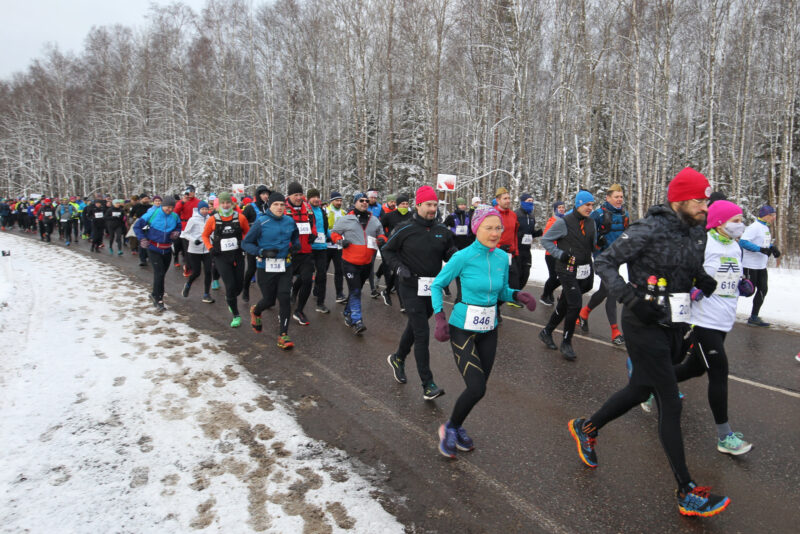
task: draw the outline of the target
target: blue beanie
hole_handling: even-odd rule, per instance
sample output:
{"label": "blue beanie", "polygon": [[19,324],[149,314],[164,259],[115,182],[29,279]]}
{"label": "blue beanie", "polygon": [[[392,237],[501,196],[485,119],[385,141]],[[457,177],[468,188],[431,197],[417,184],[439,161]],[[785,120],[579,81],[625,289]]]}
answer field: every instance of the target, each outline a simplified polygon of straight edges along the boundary
{"label": "blue beanie", "polygon": [[759,209],[758,216],[761,218],[776,213],[776,211],[773,206],[765,205]]}
{"label": "blue beanie", "polygon": [[200,201],[197,206],[197,209],[207,208],[209,207],[208,203],[204,201]]}
{"label": "blue beanie", "polygon": [[340,193],[336,191],[332,191],[330,197],[330,201],[336,200],[338,199],[342,199],[342,195]]}
{"label": "blue beanie", "polygon": [[360,192],[358,192],[354,194],[353,201],[355,203],[360,199],[365,197],[364,193]]}
{"label": "blue beanie", "polygon": [[594,202],[594,196],[589,192],[584,190],[580,190],[576,196],[574,206],[576,208],[581,206],[589,202]]}

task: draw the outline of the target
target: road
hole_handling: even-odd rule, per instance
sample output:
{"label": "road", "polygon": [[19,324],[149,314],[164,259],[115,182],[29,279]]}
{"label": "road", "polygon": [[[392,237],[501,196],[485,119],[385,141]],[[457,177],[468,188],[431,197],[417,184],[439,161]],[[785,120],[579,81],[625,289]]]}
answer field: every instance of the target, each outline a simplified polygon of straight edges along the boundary
{"label": "road", "polygon": [[[328,284],[329,315],[314,313],[312,300],[306,310],[312,325],[303,328],[294,321],[289,331],[297,347],[289,353],[277,349],[272,321],[265,312],[265,332],[257,335],[249,328],[231,329],[222,291],[215,292],[216,304],[201,304],[199,286],[187,300],[179,297],[184,278],[176,268],[167,275],[167,307],[183,315],[188,323],[227,343],[227,347],[256,378],[296,402],[299,420],[311,437],[324,440],[369,465],[382,467],[389,475],[379,483],[387,489],[382,504],[413,532],[772,532],[796,532],[800,517],[800,428],[800,365],[792,358],[800,348],[800,334],[777,329],[761,330],[737,324],[726,342],[730,360],[729,410],[732,427],[755,445],[749,454],[736,458],[716,452],[714,426],[706,396],[707,379],[703,377],[680,385],[685,394],[682,421],[688,465],[695,480],[731,497],[733,503],[722,515],[706,520],[684,518],[677,513],[673,478],[657,437],[657,415],[636,409],[602,429],[597,444],[599,467],[593,470],[583,467],[567,429],[568,419],[591,414],[608,396],[626,383],[625,351],[608,344],[608,327],[603,308],[592,314],[589,334],[575,336],[576,362],[568,362],[543,346],[536,336],[553,308],[540,305],[534,313],[505,307],[496,360],[486,395],[464,424],[476,442],[476,450],[452,461],[438,455],[436,429],[447,417],[463,387],[448,344],[431,341],[431,365],[436,381],[447,395],[425,403],[411,355],[407,363],[409,384],[399,385],[393,379],[385,357],[394,350],[406,320],[397,307],[387,307],[379,300],[364,298],[366,333],[355,338],[342,322],[341,307],[333,302],[332,277]],[[141,306],[148,306],[147,290],[153,275],[126,252],[125,257],[92,254],[97,260],[114,265],[143,284]],[[90,255],[85,241],[72,249]],[[54,242],[48,245],[56,255],[63,246]],[[530,286],[537,297],[541,288]],[[255,285],[250,295],[260,295]]]}

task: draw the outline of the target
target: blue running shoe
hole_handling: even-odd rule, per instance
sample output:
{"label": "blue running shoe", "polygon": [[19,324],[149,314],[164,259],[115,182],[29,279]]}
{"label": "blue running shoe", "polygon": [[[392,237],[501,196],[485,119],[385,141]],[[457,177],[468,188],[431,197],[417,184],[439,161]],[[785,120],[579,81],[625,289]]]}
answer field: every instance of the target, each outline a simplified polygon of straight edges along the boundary
{"label": "blue running shoe", "polygon": [[218,280],[213,280],[211,284],[211,289],[214,290],[219,290],[220,285]]}
{"label": "blue running shoe", "polygon": [[583,429],[585,422],[583,418],[569,420],[568,426],[570,433],[576,442],[579,455],[584,464],[593,468],[597,467],[597,459],[595,449],[596,438],[586,433]]}
{"label": "blue running shoe", "polygon": [[438,433],[440,440],[438,448],[441,454],[449,458],[456,458],[456,450],[457,434],[455,429],[449,426],[450,422],[440,425]]}
{"label": "blue running shoe", "polygon": [[472,451],[474,448],[474,443],[471,437],[470,438],[463,427],[456,427],[456,436],[457,434],[456,446],[458,450],[467,452],[468,451]]}
{"label": "blue running shoe", "polygon": [[677,496],[679,511],[682,515],[702,517],[710,517],[718,514],[727,508],[731,500],[727,497],[714,494],[710,492],[711,487],[699,487],[693,482],[689,482],[690,491],[686,492],[676,491]]}

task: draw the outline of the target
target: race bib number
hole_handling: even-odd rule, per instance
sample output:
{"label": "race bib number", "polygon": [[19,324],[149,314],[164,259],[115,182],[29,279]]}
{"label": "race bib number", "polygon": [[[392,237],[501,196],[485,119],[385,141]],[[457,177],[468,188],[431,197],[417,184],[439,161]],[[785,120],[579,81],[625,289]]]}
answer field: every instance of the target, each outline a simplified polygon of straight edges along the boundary
{"label": "race bib number", "polygon": [[468,233],[468,227],[465,225],[457,225],[455,228],[455,235],[462,236],[467,235]]}
{"label": "race bib number", "polygon": [[493,329],[495,324],[496,307],[494,306],[487,307],[468,305],[467,306],[464,328],[465,330],[485,332]]}
{"label": "race bib number", "polygon": [[95,212],[94,217],[97,219],[103,218],[103,213],[99,212]]}
{"label": "race bib number", "polygon": [[272,259],[264,259],[264,268],[266,272],[286,272],[286,267],[285,260],[282,258],[276,258]]}
{"label": "race bib number", "polygon": [[237,250],[239,247],[238,240],[235,238],[226,238],[220,240],[220,250],[224,252],[229,251]]}
{"label": "race bib number", "polygon": [[326,236],[324,232],[318,232],[315,241],[315,243],[320,244],[325,244],[326,242]]}
{"label": "race bib number", "polygon": [[689,293],[677,293],[675,294],[670,294],[669,299],[671,311],[671,321],[674,323],[689,323],[691,314],[690,311],[690,297]]}
{"label": "race bib number", "polygon": [[531,234],[524,234],[522,238],[521,243],[524,245],[528,245],[532,244],[532,242],[533,238]]}
{"label": "race bib number", "polygon": [[431,286],[435,277],[418,277],[418,296],[431,296]]}
{"label": "race bib number", "polygon": [[377,250],[378,248],[377,244],[377,240],[376,238],[371,236],[367,236],[367,247],[371,249]]}
{"label": "race bib number", "polygon": [[45,213],[44,211],[44,216],[47,217],[52,217],[52,212],[50,211],[46,211]]}
{"label": "race bib number", "polygon": [[591,273],[591,264],[586,264],[577,266],[576,271],[576,279],[583,280],[589,277]]}
{"label": "race bib number", "polygon": [[112,216],[115,217],[121,217],[121,212],[112,212]]}
{"label": "race bib number", "polygon": [[723,297],[736,297],[738,284],[740,277],[740,270],[737,258],[729,257],[720,257],[720,266],[714,278],[717,282],[717,286],[714,294]]}
{"label": "race bib number", "polygon": [[63,222],[67,222],[69,219],[67,215],[66,214],[62,214],[60,221]]}
{"label": "race bib number", "polygon": [[311,227],[310,223],[306,222],[302,222],[300,223],[296,223],[298,230],[300,235],[307,235],[311,234]]}

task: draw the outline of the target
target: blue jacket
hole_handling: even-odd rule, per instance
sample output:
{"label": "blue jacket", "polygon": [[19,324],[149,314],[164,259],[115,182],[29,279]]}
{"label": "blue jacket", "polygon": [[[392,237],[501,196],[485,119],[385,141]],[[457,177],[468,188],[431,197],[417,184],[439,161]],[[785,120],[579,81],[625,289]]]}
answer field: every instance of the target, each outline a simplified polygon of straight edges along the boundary
{"label": "blue jacket", "polygon": [[[434,280],[431,288],[433,313],[442,312],[443,305],[442,292],[457,276],[461,282],[461,300],[455,304],[449,319],[450,324],[462,329],[469,330],[464,328],[467,305],[487,306],[496,306],[498,300],[512,301],[515,290],[508,287],[509,263],[509,254],[498,248],[491,250],[476,240],[469,246],[454,254]],[[495,328],[497,324],[497,317],[495,316]]]}
{"label": "blue jacket", "polygon": [[[596,224],[598,240],[598,248],[600,252],[606,250],[625,230],[629,225],[629,216],[627,211],[623,208],[616,208],[606,201],[601,206],[589,215],[594,220]],[[599,239],[604,235],[606,240]]]}
{"label": "blue jacket", "polygon": [[[242,242],[242,248],[249,254],[258,257],[262,249],[277,250],[276,258],[286,258],[291,245],[300,246],[299,231],[292,217],[287,215],[276,217],[269,209],[265,214],[259,215]],[[264,268],[264,262],[259,258],[257,262],[257,267]]]}
{"label": "blue jacket", "polygon": [[[157,243],[166,244],[171,243],[170,233],[176,231],[180,232],[181,228],[180,219],[178,215],[174,212],[166,215],[161,207],[152,206],[134,225],[134,233],[139,240],[148,239],[151,243],[148,249],[159,253],[163,253],[168,249],[160,249],[152,243]],[[145,230],[148,225],[149,229]]]}
{"label": "blue jacket", "polygon": [[372,215],[379,219],[381,219],[380,218],[382,214],[382,204],[377,202],[374,206],[368,206],[368,212],[369,210],[372,214]]}
{"label": "blue jacket", "polygon": [[327,242],[330,238],[330,232],[327,228],[327,213],[320,207],[315,207],[311,206],[314,216],[316,226],[315,231],[316,235],[321,233],[326,235],[326,242],[322,243],[317,243],[316,241],[312,241],[312,250],[327,250],[328,246]]}
{"label": "blue jacket", "polygon": [[[63,218],[71,219],[78,214],[74,206],[70,204],[60,204],[56,210],[56,215],[59,220]],[[66,215],[66,217],[62,217],[62,215]]]}

